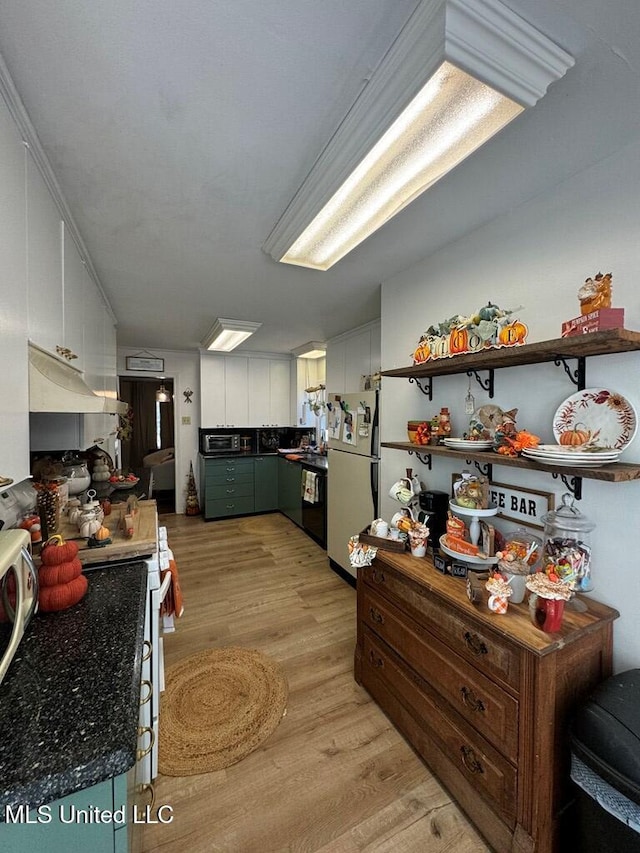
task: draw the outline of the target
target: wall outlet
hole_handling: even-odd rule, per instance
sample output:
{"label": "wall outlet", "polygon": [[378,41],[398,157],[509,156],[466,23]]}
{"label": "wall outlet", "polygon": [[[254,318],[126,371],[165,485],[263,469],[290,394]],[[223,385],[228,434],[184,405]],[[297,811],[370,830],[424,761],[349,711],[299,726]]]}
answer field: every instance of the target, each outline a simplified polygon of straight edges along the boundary
{"label": "wall outlet", "polygon": [[182,416],[182,417],[181,421],[182,425],[191,425],[191,417],[189,416]]}

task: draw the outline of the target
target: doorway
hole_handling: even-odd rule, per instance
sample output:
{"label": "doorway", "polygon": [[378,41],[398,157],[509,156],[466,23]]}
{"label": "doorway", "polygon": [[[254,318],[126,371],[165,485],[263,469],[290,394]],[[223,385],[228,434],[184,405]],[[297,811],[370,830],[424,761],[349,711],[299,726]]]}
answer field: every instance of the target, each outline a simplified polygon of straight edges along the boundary
{"label": "doorway", "polygon": [[175,459],[173,379],[121,376],[119,380],[121,398],[129,402],[128,421],[130,425],[127,438],[123,437],[121,443],[122,468],[126,471],[132,471],[141,478],[146,494],[155,499],[161,512],[175,512]]}

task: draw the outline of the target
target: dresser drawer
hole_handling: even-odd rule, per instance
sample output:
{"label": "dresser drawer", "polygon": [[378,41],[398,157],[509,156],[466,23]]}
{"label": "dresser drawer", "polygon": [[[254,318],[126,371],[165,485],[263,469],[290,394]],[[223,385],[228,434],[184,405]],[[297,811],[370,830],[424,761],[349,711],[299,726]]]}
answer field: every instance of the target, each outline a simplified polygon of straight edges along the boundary
{"label": "dresser drawer", "polygon": [[[473,789],[488,801],[488,805],[497,812],[503,821],[513,829],[515,822],[517,795],[517,774],[515,768],[489,743],[461,719],[441,708],[437,694],[372,634],[365,629],[363,650],[362,683],[394,721],[399,721],[392,705],[379,689],[381,681],[410,713],[429,739],[435,742],[452,764],[464,777]],[[431,757],[428,751],[420,750],[428,763]]]}
{"label": "dresser drawer", "polygon": [[[416,619],[421,622],[426,622],[431,630],[442,639],[444,643],[486,674],[499,679],[516,692],[520,689],[520,654],[519,650],[485,628],[477,629],[461,614],[440,599],[387,566],[382,567],[374,565],[359,570],[359,576],[375,590],[396,599],[409,613],[413,612]],[[452,578],[451,583],[458,582]]]}
{"label": "dresser drawer", "polygon": [[205,470],[207,479],[211,476],[223,476],[228,473],[237,474],[245,473],[253,475],[254,467],[254,463],[253,458],[249,459],[236,459],[230,458],[221,460],[207,461]]}
{"label": "dresser drawer", "polygon": [[387,600],[366,588],[364,594],[362,616],[366,624],[390,646],[423,678],[452,705],[455,710],[511,761],[516,762],[518,753],[518,701],[463,658],[452,651],[439,640],[408,617]]}

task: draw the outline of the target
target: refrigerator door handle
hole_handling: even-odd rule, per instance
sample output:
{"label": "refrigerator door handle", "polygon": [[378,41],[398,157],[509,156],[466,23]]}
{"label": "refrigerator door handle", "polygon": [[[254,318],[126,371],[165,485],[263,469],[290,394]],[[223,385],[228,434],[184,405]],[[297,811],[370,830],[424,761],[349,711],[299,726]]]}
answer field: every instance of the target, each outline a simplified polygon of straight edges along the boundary
{"label": "refrigerator door handle", "polygon": [[374,509],[374,518],[378,518],[378,502],[379,498],[378,489],[378,467],[379,463],[377,459],[371,461],[370,470],[370,478],[371,496]]}
{"label": "refrigerator door handle", "polygon": [[371,433],[371,456],[377,457],[379,454],[379,391],[375,390],[375,402]]}

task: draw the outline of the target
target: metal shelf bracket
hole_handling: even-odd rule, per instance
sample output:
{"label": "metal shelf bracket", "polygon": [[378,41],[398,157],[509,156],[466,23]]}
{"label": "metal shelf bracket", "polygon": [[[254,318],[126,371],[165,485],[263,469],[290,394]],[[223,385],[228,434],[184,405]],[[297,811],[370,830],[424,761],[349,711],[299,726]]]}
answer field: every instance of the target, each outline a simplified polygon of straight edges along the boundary
{"label": "metal shelf bracket", "polygon": [[[488,462],[486,463],[478,462],[477,460],[473,460],[474,465],[480,474],[487,477],[490,481],[492,478],[492,463]],[[465,460],[468,465],[471,465],[472,460]]]}
{"label": "metal shelf bracket", "polygon": [[421,378],[409,377],[409,383],[415,383],[422,393],[427,396],[431,402],[433,398],[433,391],[432,387],[433,383],[433,377],[425,377],[425,388],[421,383]]}
{"label": "metal shelf bracket", "polygon": [[582,477],[578,476],[573,476],[569,477],[565,474],[560,474],[553,471],[552,476],[555,479],[560,478],[565,486],[574,496],[576,500],[581,500],[582,496]]}
{"label": "metal shelf bracket", "polygon": [[556,356],[553,363],[558,367],[562,366],[566,374],[573,384],[577,386],[578,390],[584,390],[586,386],[586,356],[580,356],[576,357],[577,365],[574,371],[564,356]]}
{"label": "metal shelf bracket", "polygon": [[488,375],[485,381],[482,379],[477,371],[472,369],[467,371],[466,374],[469,378],[473,376],[482,389],[488,392],[490,400],[494,398],[494,369],[491,368],[487,370]]}
{"label": "metal shelf bracket", "polygon": [[430,471],[432,468],[432,454],[423,454],[417,451],[409,450],[409,455],[415,455],[421,463],[427,466]]}

